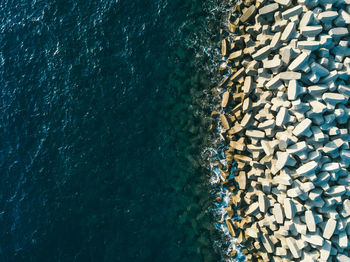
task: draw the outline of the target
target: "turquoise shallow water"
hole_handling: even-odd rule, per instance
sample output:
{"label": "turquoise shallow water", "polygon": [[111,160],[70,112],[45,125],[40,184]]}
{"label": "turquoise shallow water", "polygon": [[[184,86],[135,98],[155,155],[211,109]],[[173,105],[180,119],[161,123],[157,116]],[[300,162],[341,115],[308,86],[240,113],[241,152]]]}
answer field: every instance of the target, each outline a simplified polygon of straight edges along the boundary
{"label": "turquoise shallow water", "polygon": [[206,117],[212,102],[206,94],[213,82],[213,68],[217,51],[214,47],[217,42],[221,1],[114,0],[86,1],[81,0],[15,1],[5,0],[0,3],[0,81],[1,85],[0,100],[1,111],[0,120],[0,261],[219,261],[221,237],[213,227],[213,189],[208,182],[209,171],[201,154],[208,143]]}

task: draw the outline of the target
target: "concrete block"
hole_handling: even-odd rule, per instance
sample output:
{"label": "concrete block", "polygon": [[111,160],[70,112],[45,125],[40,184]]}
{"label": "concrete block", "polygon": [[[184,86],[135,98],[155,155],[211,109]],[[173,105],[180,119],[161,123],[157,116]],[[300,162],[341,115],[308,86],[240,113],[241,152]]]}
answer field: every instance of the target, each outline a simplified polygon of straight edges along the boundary
{"label": "concrete block", "polygon": [[284,201],[284,209],[286,218],[291,219],[295,216],[296,212],[296,207],[293,201],[289,198],[285,198]]}
{"label": "concrete block", "polygon": [[[311,54],[307,52],[303,52],[297,57],[289,64],[288,69],[292,71],[297,71],[305,69],[307,67],[307,63],[310,55]],[[283,61],[283,57],[282,55],[282,59]]]}
{"label": "concrete block", "polygon": [[288,122],[289,118],[288,110],[284,107],[281,107],[276,117],[276,126],[282,127],[284,125]]}
{"label": "concrete block", "polygon": [[324,239],[319,235],[316,233],[307,233],[309,234],[301,235],[301,239],[313,245],[318,246],[323,246]]}
{"label": "concrete block", "polygon": [[330,239],[332,236],[335,230],[337,223],[338,222],[334,219],[328,219],[327,223],[326,224],[325,228],[323,232],[323,237],[326,239]]}
{"label": "concrete block", "polygon": [[349,33],[348,29],[345,27],[335,27],[337,28],[333,28],[329,30],[328,34],[332,37],[340,38],[341,37],[347,36]]}
{"label": "concrete block", "polygon": [[297,259],[301,257],[301,251],[298,246],[294,238],[289,237],[287,238],[286,239],[286,240],[288,247],[292,254],[295,259]]}
{"label": "concrete block", "polygon": [[309,130],[311,126],[312,122],[310,119],[305,119],[295,127],[293,131],[293,135],[297,136],[298,137],[304,135],[309,137],[311,135],[311,131]]}
{"label": "concrete block", "polygon": [[297,6],[290,8],[283,12],[282,11],[282,15],[283,19],[288,19],[292,17],[300,14],[303,10],[302,6],[298,5]]}
{"label": "concrete block", "polygon": [[249,8],[247,8],[240,18],[240,20],[242,23],[246,23],[248,21],[255,15],[257,10],[256,9],[255,5],[251,5]]}
{"label": "concrete block", "polygon": [[341,104],[345,104],[348,100],[343,94],[335,93],[331,93],[327,92],[322,95],[322,99],[327,103],[335,106],[335,105],[340,103]]}
{"label": "concrete block", "polygon": [[279,5],[276,3],[272,3],[274,4],[270,4],[266,5],[259,9],[259,14],[262,15],[268,15],[273,13],[279,9]]}
{"label": "concrete block", "polygon": [[303,90],[301,86],[298,81],[294,79],[289,81],[288,86],[287,93],[289,101],[290,100],[296,100],[298,96],[302,94]]}
{"label": "concrete block", "polygon": [[[315,37],[322,32],[323,28],[321,25],[316,25],[312,26],[304,26],[300,28],[300,31],[303,36],[308,37]],[[331,36],[330,32],[329,33]]]}
{"label": "concrete block", "polygon": [[305,219],[307,227],[310,233],[311,232],[316,232],[316,225],[315,218],[313,212],[314,211],[308,210],[306,211],[305,212]]}
{"label": "concrete block", "polygon": [[319,164],[315,161],[311,161],[307,163],[300,166],[296,171],[298,175],[302,176],[306,176],[311,174],[317,169],[318,165]]}
{"label": "concrete block", "polygon": [[282,72],[279,74],[279,78],[283,80],[297,80],[301,79],[301,73],[297,72]]}
{"label": "concrete block", "polygon": [[293,22],[289,22],[285,28],[281,36],[280,40],[283,42],[289,42],[291,39],[296,33],[296,28],[295,30],[296,24]]}
{"label": "concrete block", "polygon": [[332,23],[332,22],[336,17],[337,19],[338,13],[339,12],[333,11],[326,11],[322,12],[317,15],[317,19],[323,23]]}
{"label": "concrete block", "polygon": [[305,41],[298,41],[297,43],[297,47],[300,49],[308,50],[313,51],[317,50],[319,47],[320,46],[320,42],[318,41],[311,40],[307,40]]}

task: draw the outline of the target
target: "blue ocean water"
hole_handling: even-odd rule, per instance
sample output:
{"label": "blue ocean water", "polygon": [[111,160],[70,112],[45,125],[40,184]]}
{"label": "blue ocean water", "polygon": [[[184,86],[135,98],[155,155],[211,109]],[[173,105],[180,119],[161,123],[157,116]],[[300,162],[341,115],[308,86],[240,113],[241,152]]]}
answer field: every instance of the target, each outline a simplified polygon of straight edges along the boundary
{"label": "blue ocean water", "polygon": [[210,99],[204,90],[210,90],[213,74],[210,70],[216,49],[209,46],[217,42],[220,19],[215,17],[219,10],[219,1],[189,0],[99,0],[95,1],[77,0],[2,0],[0,4],[0,175],[0,261],[220,261],[219,234],[213,227],[214,216],[211,210],[213,199],[212,189],[208,182],[208,171],[201,153],[208,140],[207,133]]}

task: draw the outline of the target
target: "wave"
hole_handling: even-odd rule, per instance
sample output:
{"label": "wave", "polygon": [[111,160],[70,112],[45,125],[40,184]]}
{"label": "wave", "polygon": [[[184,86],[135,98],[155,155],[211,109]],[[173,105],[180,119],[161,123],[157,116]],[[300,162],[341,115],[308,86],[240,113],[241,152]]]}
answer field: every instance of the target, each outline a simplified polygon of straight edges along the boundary
{"label": "wave", "polygon": [[[229,206],[229,202],[233,193],[221,186],[220,182],[225,180],[221,175],[219,164],[226,166],[225,149],[227,149],[224,142],[224,139],[221,134],[222,129],[219,125],[214,131],[208,145],[202,151],[202,158],[206,161],[206,166],[209,170],[211,174],[209,178],[209,182],[213,187],[216,198],[222,200],[214,202],[212,211],[219,222],[215,222],[214,226],[223,236],[221,240],[215,241],[215,246],[220,249],[222,257],[222,261],[228,262],[241,261],[245,261],[245,255],[242,253],[241,248],[238,244],[237,239],[231,236],[224,222],[228,215],[225,208]],[[210,75],[213,89],[222,79],[218,72],[219,65],[226,61],[222,58],[220,50],[220,41],[214,44],[210,41],[201,43],[199,49],[202,56],[207,56],[209,61],[203,65],[201,65],[205,72]],[[218,34],[220,28],[228,28],[228,21],[232,8],[235,3],[224,3],[224,1],[213,1],[205,7],[208,13],[207,22],[215,24],[214,32],[208,30],[204,32],[209,35]],[[213,99],[213,94],[207,89],[203,91],[206,95],[211,97],[211,103],[205,106],[212,112],[219,111],[218,106],[220,103],[218,97]],[[192,39],[193,43],[198,44],[199,38]],[[226,90],[216,89],[220,95]],[[233,251],[238,255],[234,258],[230,255]],[[230,176],[233,176],[234,169],[233,167]],[[208,118],[208,115],[203,115],[202,117]],[[239,217],[234,218],[239,219]]]}

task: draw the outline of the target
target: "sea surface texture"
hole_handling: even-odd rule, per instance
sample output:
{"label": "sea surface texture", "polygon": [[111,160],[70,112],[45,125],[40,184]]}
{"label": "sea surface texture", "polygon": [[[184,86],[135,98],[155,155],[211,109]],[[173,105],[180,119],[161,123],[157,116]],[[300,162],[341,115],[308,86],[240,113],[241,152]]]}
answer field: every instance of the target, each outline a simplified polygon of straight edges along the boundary
{"label": "sea surface texture", "polygon": [[213,199],[215,190],[209,183],[209,173],[203,153],[209,144],[207,131],[211,100],[209,94],[215,73],[220,21],[220,13],[224,11],[223,1],[185,0],[98,0],[94,1],[80,0],[2,0],[0,4],[0,175],[0,262],[21,261],[163,261],[220,261],[223,242],[214,225]]}

